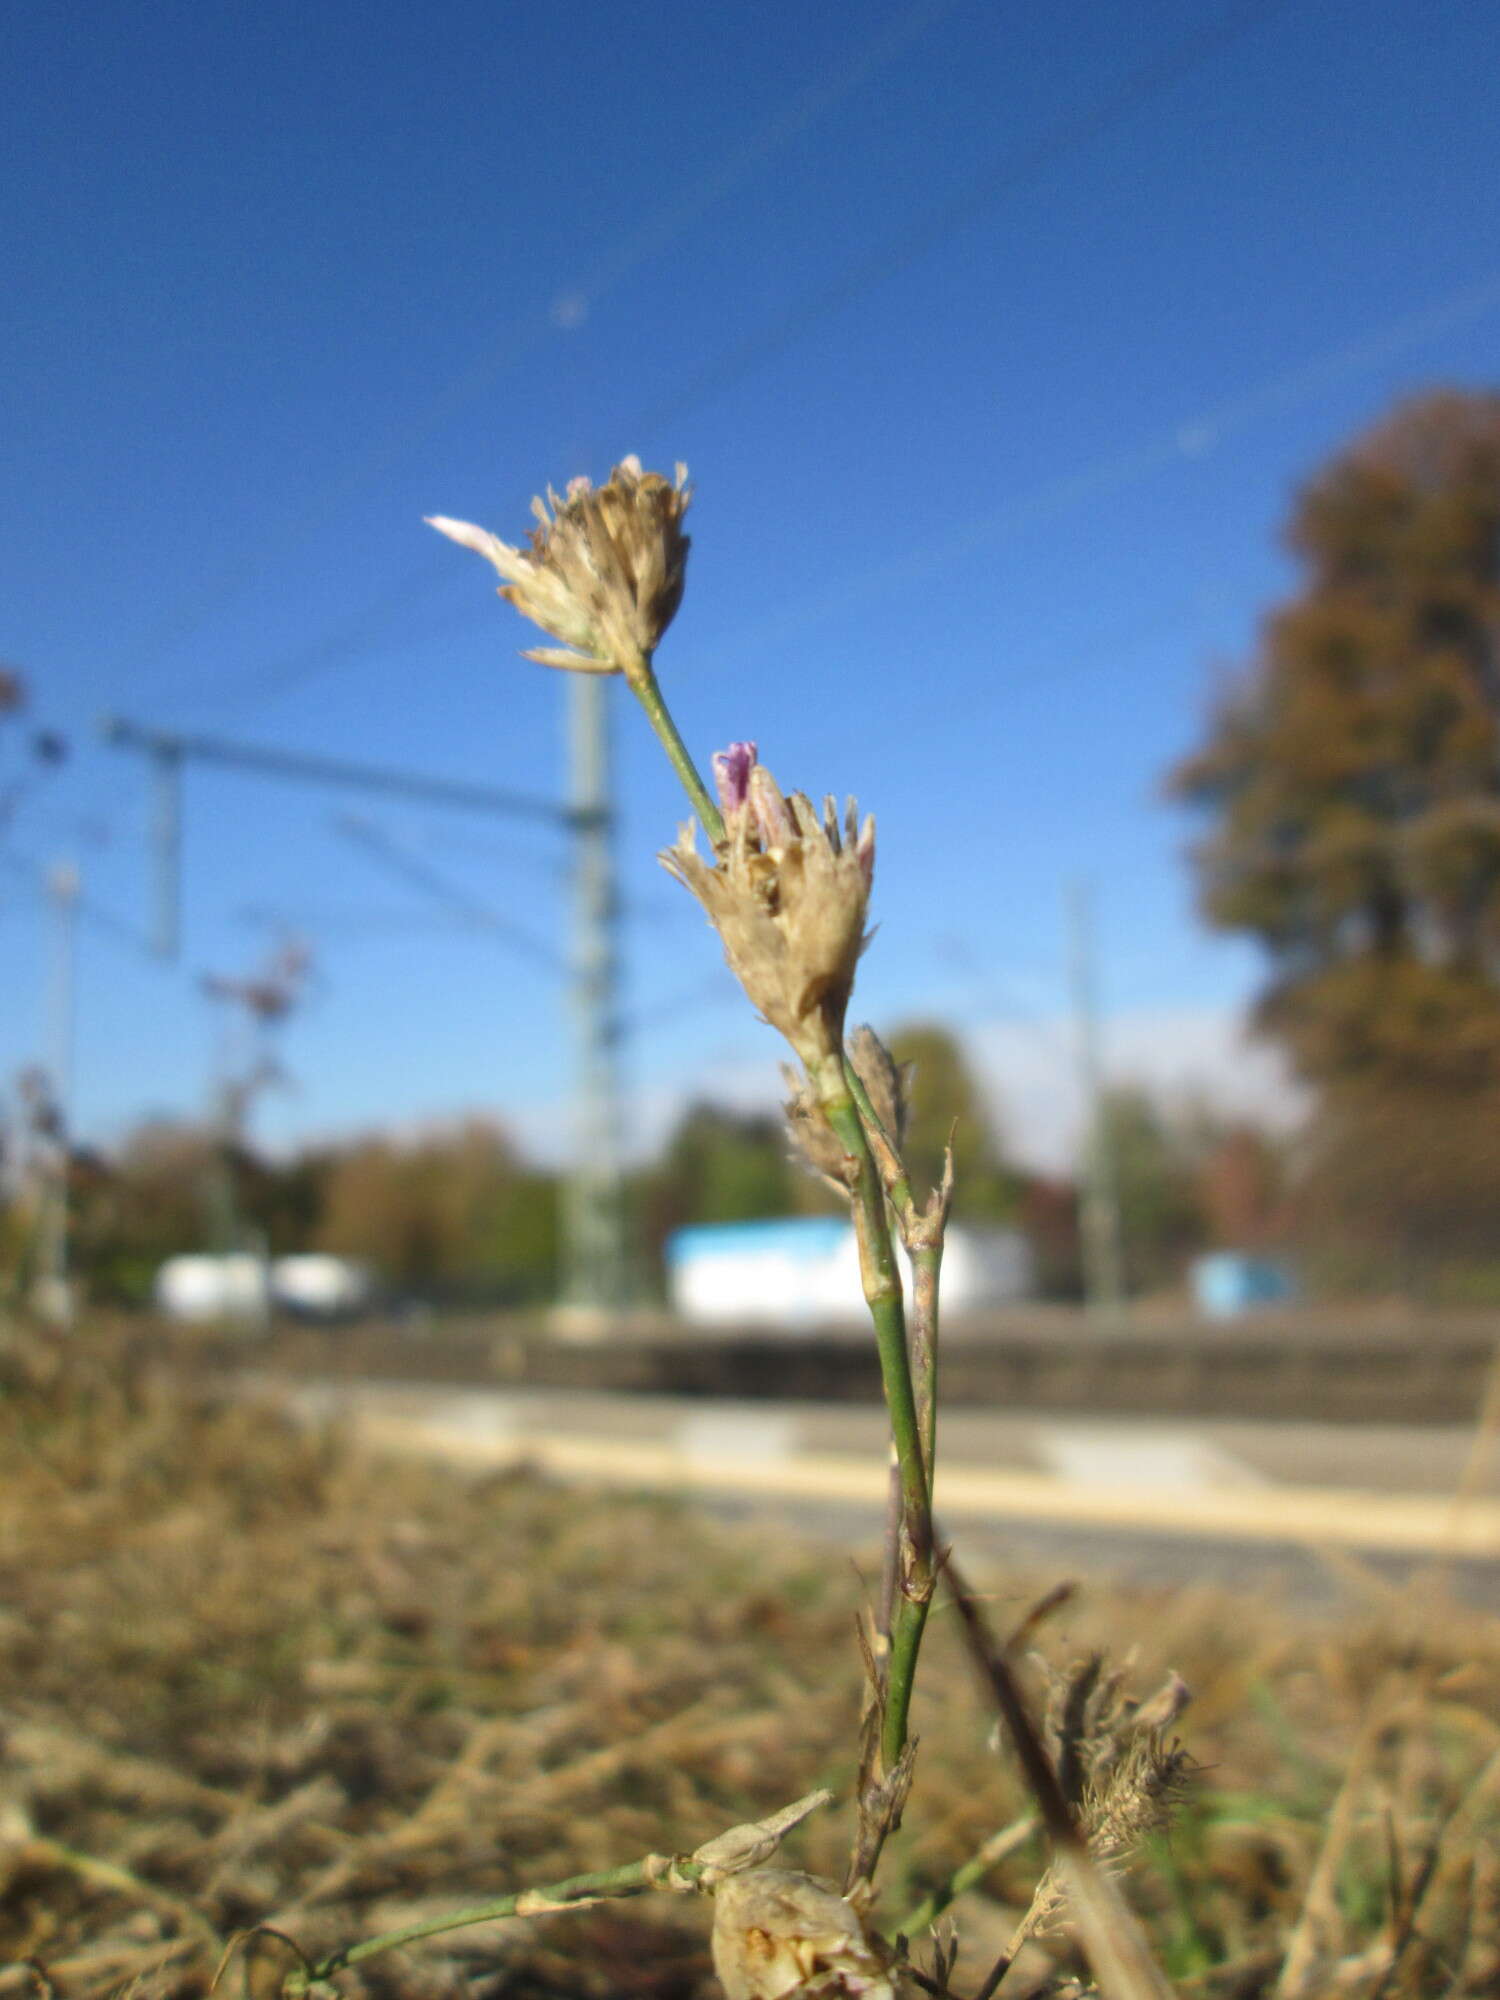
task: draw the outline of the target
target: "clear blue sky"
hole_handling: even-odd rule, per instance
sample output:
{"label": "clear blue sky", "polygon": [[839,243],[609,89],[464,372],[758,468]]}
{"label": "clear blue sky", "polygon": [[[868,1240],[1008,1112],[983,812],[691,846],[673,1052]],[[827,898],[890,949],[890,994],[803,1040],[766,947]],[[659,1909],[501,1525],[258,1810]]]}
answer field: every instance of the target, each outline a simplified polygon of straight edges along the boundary
{"label": "clear blue sky", "polygon": [[[309,6],[63,5],[18,14],[5,32],[4,461],[0,652],[28,676],[34,721],[71,738],[68,766],[34,781],[9,730],[0,780],[28,779],[3,840],[12,857],[77,856],[96,904],[130,924],[147,922],[147,808],[138,765],[93,740],[99,712],[556,794],[563,780],[561,678],[515,658],[529,637],[479,564],[420,525],[435,510],[519,534],[533,490],[638,449],[649,463],[689,462],[697,488],[688,601],[657,662],[696,750],[751,734],[784,782],[857,793],[880,817],[877,918],[860,1009],[879,1021],[933,1006],[957,1018],[1061,1006],[1063,881],[1094,879],[1109,1008],[1125,1015],[1235,1008],[1254,987],[1254,954],[1200,932],[1181,855],[1189,829],[1157,796],[1162,769],[1195,740],[1213,688],[1291,575],[1276,543],[1293,484],[1400,395],[1435,382],[1493,386],[1500,369],[1500,188],[1494,154],[1500,15],[1464,0],[1320,0],[1275,6],[908,0],[819,5]],[[483,1105],[532,1117],[563,1096],[569,1064],[556,983],[479,936],[455,934],[332,825],[355,802],[202,769],[188,779],[184,965],[155,965],[95,922],[80,932],[76,1109],[82,1131],[107,1138],[140,1113],[200,1107],[214,1038],[197,975],[248,967],[271,941],[252,913],[281,912],[318,949],[319,988],[284,1040],[297,1088],[266,1103],[260,1129],[271,1140]],[[680,816],[672,780],[622,698],[618,705],[630,1006],[649,1015],[711,978],[718,951],[651,857]],[[544,832],[370,802],[358,807],[466,889],[532,929],[559,935],[557,849]],[[660,1013],[630,1053],[647,1100],[774,1060],[773,1038],[730,1004]],[[38,1050],[47,941],[35,893],[11,863],[0,880],[0,1077]]]}

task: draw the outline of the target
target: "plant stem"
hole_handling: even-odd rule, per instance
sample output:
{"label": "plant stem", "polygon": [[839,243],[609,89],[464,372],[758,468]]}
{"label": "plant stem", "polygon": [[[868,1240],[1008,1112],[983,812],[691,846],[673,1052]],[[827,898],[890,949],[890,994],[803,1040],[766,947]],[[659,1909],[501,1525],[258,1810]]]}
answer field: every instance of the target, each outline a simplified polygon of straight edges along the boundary
{"label": "plant stem", "polygon": [[[304,1973],[292,1973],[285,1991],[294,1997],[341,1970],[418,1940],[475,1924],[517,1915],[540,1914],[594,1898],[628,1895],[654,1886],[649,1859],[644,1859],[609,1870],[577,1875],[543,1888],[518,1891],[484,1904],[430,1919],[360,1941],[326,1957]],[[689,1880],[702,1871],[700,1865],[688,1860],[676,1863],[676,1873]]]}
{"label": "plant stem", "polygon": [[935,1468],[940,1275],[944,1246],[940,1233],[935,1243],[920,1245],[912,1251],[913,1285],[912,1375],[925,1463],[930,1487],[935,1479]]}
{"label": "plant stem", "polygon": [[910,1364],[929,1493],[933,1490],[935,1471],[939,1283],[946,1209],[925,1215],[917,1210],[908,1173],[891,1135],[887,1132],[855,1064],[846,1054],[843,1075],[860,1113],[892,1208],[913,1261],[913,1310],[909,1344]]}
{"label": "plant stem", "polygon": [[[925,1411],[918,1417],[900,1277],[892,1244],[883,1179],[871,1150],[860,1106],[877,1131],[881,1125],[865,1090],[841,1055],[830,1055],[811,1078],[828,1122],[858,1168],[852,1198],[864,1294],[872,1319],[898,1466],[902,1508],[902,1545],[881,1747],[884,1770],[892,1772],[906,1746],[911,1698],[923,1630],[934,1586],[930,1480],[922,1432],[934,1430],[931,1371],[927,1370]],[[722,814],[709,795],[665,703],[648,658],[625,668],[626,682],[637,697],[712,841],[724,840]],[[902,1182],[905,1200],[910,1205],[910,1184]]]}
{"label": "plant stem", "polygon": [[723,840],[725,831],[721,813],[702,780],[661,694],[650,660],[643,658],[639,664],[626,669],[625,678],[646,714],[693,806],[710,841],[717,843]]}
{"label": "plant stem", "polygon": [[925,1898],[890,1927],[890,1934],[914,1939],[930,1928],[956,1900],[979,1882],[998,1862],[1023,1845],[1037,1832],[1040,1822],[1037,1817],[1029,1815],[1013,1822],[988,1838],[976,1852]]}
{"label": "plant stem", "polygon": [[873,1323],[900,1478],[904,1546],[893,1631],[881,1749],[885,1770],[891,1770],[905,1749],[915,1669],[933,1583],[930,1492],[913,1385],[900,1280],[887,1217],[885,1193],[853,1094],[836,1059],[832,1059],[813,1081],[825,1116],[856,1168],[853,1204],[865,1299]]}

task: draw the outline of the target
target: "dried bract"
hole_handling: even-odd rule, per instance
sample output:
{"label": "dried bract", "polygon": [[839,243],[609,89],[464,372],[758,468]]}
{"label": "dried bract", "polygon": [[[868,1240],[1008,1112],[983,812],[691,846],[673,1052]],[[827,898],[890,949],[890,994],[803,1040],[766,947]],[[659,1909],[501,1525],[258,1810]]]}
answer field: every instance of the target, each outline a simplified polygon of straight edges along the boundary
{"label": "dried bract", "polygon": [[844,1199],[849,1200],[852,1177],[858,1166],[835,1133],[813,1089],[793,1067],[784,1063],[781,1067],[788,1094],[783,1107],[794,1158]]}
{"label": "dried bract", "polygon": [[528,549],[515,548],[483,528],[445,517],[428,517],[429,526],[487,558],[505,580],[498,593],[564,645],[563,649],[537,648],[524,656],[555,667],[599,673],[633,673],[645,668],[681,603],[690,541],[681,527],[691,498],[683,465],[677,465],[675,482],[643,469],[633,454],[617,465],[606,485],[596,488],[585,478],[572,480],[564,497],[552,491],[532,503],[537,522]]}
{"label": "dried bract", "polygon": [[865,942],[865,922],[874,863],[874,822],[868,817],[861,828],[854,802],[849,800],[842,825],[831,797],[821,812],[800,792],[785,798],[767,768],[753,763],[743,783],[725,791],[741,799],[725,812],[725,835],[712,866],[698,853],[694,824],[685,825],[675,846],[659,856],[664,866],[697,897],[720,936],[728,962],[755,1008],[786,1037],[809,1070],[830,1058],[841,1061],[844,1019],[858,959]]}
{"label": "dried bract", "polygon": [[894,2000],[900,1989],[888,1946],[865,1922],[859,1910],[830,1883],[799,1871],[767,1867],[728,1877],[716,1890],[712,1953],[715,1970],[729,2000],[784,2000],[784,1996],[864,1996],[866,2000]]}
{"label": "dried bract", "polygon": [[898,1150],[904,1141],[908,1109],[908,1087],[912,1065],[896,1063],[889,1050],[871,1026],[866,1024],[856,1028],[849,1040],[849,1055],[887,1137]]}

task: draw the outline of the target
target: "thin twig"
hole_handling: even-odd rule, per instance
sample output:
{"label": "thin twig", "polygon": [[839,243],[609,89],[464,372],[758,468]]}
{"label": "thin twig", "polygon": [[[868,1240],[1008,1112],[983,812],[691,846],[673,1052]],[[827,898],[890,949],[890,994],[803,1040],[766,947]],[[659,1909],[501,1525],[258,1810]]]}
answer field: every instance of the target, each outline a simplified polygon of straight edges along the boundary
{"label": "thin twig", "polygon": [[[1172,2000],[1172,1991],[1153,1956],[1142,1929],[1114,1883],[1095,1862],[1026,1705],[1010,1661],[994,1641],[980,1607],[949,1559],[945,1568],[973,1661],[1006,1723],[1024,1773],[1054,1846],[1054,1864],[1062,1881],[1081,1940],[1105,2000]],[[1009,1964],[1008,1954],[986,1992],[991,1994]]]}
{"label": "thin twig", "polygon": [[786,1834],[817,1808],[831,1802],[832,1794],[820,1789],[763,1820],[736,1826],[699,1847],[691,1856],[650,1855],[612,1869],[577,1875],[547,1886],[518,1891],[482,1904],[428,1919],[344,1947],[314,1964],[292,1970],[283,1989],[289,2000],[295,2000],[337,1972],[424,1938],[502,1918],[541,1916],[658,1888],[680,1892],[711,1886],[725,1876],[766,1861]]}
{"label": "thin twig", "polygon": [[709,793],[667,707],[650,662],[645,661],[626,671],[627,682],[646,714],[697,814],[709,840],[716,845],[725,838],[725,827],[721,812]]}
{"label": "thin twig", "polygon": [[912,1938],[928,1930],[958,1898],[975,1886],[1001,1861],[1032,1838],[1041,1823],[1035,1815],[1026,1815],[994,1833],[940,1885],[892,1926],[892,1934]]}

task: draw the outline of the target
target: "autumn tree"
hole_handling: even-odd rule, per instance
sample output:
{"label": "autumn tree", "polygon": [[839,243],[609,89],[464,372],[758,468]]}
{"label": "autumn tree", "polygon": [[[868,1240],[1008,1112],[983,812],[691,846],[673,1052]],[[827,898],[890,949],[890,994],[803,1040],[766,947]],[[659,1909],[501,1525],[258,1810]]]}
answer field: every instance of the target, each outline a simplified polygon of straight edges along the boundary
{"label": "autumn tree", "polygon": [[1301,591],[1268,619],[1252,671],[1218,711],[1206,746],[1173,774],[1176,793],[1212,816],[1215,826],[1196,854],[1204,912],[1215,926],[1254,933],[1270,951],[1274,975],[1261,1012],[1313,1083],[1360,1074],[1474,1088],[1500,1076],[1500,397],[1442,394],[1411,404],[1335,460],[1298,498],[1288,538],[1304,572]]}
{"label": "autumn tree", "polygon": [[[1253,934],[1268,950],[1272,975],[1258,1010],[1260,1025],[1284,1044],[1303,1079],[1320,1088],[1323,1162],[1380,1147],[1393,1165],[1377,1192],[1378,1159],[1362,1177],[1364,1216],[1400,1208],[1404,1194],[1389,1140],[1399,1129],[1422,1154],[1485,1103],[1491,1133],[1500,1087],[1500,395],[1441,393],[1412,402],[1340,455],[1311,481],[1296,501],[1287,537],[1302,573],[1299,591],[1266,620],[1252,668],[1217,711],[1204,746],[1173,773],[1172,789],[1212,821],[1195,855],[1203,912],[1214,926]],[[1467,1193],[1479,1171],[1489,1179],[1486,1202],[1500,1192],[1500,1148],[1463,1145]],[[1431,1187],[1423,1211],[1440,1219],[1449,1203]]]}
{"label": "autumn tree", "polygon": [[555,1286],[557,1251],[557,1205],[555,1181],[524,1166],[501,1131],[485,1120],[473,1119],[405,1139],[370,1138],[328,1159],[316,1247],[366,1261],[393,1285],[429,1296],[526,1302],[550,1296]]}

